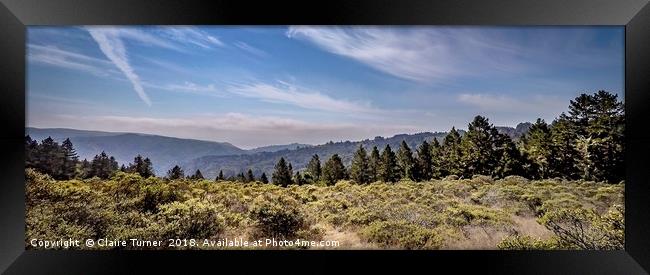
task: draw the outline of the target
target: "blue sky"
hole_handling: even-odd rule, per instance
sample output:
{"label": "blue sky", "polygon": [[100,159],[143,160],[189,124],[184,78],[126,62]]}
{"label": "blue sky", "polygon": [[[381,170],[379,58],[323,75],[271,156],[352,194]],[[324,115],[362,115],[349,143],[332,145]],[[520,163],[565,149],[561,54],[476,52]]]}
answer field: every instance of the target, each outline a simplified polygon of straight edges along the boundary
{"label": "blue sky", "polygon": [[624,96],[624,29],[620,27],[397,27],[289,26],[263,27],[165,26],[121,27],[113,26],[79,26],[75,27],[29,27],[27,46],[27,125],[33,127],[58,127],[95,130],[145,133],[228,142],[243,148],[294,142],[316,144],[332,141],[361,139],[427,131],[448,131],[451,127],[466,128],[469,121],[477,114],[487,116],[494,125],[509,126],[541,118],[551,121],[568,107],[568,101],[581,93],[605,90]]}

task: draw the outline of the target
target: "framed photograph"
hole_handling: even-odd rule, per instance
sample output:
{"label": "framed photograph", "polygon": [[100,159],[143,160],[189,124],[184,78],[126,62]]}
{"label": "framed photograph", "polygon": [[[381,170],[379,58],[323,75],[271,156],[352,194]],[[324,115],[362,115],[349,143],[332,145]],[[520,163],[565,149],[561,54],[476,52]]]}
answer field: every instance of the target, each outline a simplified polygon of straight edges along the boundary
{"label": "framed photograph", "polygon": [[357,272],[439,270],[523,274],[646,274],[650,267],[650,186],[646,183],[650,140],[648,132],[650,15],[649,1],[333,1],[310,3],[231,1],[201,2],[115,1],[2,1],[0,8],[0,46],[3,128],[0,197],[0,270],[9,274],[72,274],[164,272],[187,273],[196,268],[213,272],[227,269],[245,273],[335,270],[352,266]]}

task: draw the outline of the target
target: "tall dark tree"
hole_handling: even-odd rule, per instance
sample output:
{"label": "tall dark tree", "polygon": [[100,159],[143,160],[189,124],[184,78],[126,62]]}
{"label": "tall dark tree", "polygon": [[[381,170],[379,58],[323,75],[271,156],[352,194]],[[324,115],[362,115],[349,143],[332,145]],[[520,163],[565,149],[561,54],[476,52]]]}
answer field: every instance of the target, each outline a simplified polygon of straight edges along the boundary
{"label": "tall dark tree", "polygon": [[306,184],[306,182],[304,178],[300,173],[301,172],[297,171],[294,176],[293,179],[293,183],[300,186]]}
{"label": "tall dark tree", "polygon": [[580,155],[576,147],[576,127],[569,117],[563,112],[558,118],[553,121],[550,128],[550,132],[553,155],[552,154],[551,169],[555,176],[570,179],[575,179],[580,178],[580,174],[577,165]]}
{"label": "tall dark tree", "polygon": [[314,154],[309,162],[307,166],[307,172],[311,177],[314,181],[318,181],[320,178],[322,173],[320,159],[319,161],[319,156],[316,154]]}
{"label": "tall dark tree", "polygon": [[374,182],[379,180],[379,173],[381,165],[381,158],[377,146],[373,146],[373,147],[370,154],[369,161],[370,178],[370,182]]}
{"label": "tall dark tree", "polygon": [[185,177],[183,169],[177,165],[174,166],[174,167],[167,172],[167,176],[166,177],[171,180],[180,179]]}
{"label": "tall dark tree", "polygon": [[267,184],[268,183],[268,179],[266,174],[263,172],[260,177],[260,181],[264,184]]}
{"label": "tall dark tree", "polygon": [[195,172],[190,178],[196,180],[200,180],[204,179],[204,178],[200,170],[198,168]]}
{"label": "tall dark tree", "polygon": [[63,161],[65,157],[63,152],[61,148],[58,143],[54,141],[51,137],[49,137],[41,141],[41,143],[37,149],[36,168],[40,171],[49,175],[56,179],[61,179]]}
{"label": "tall dark tree", "polygon": [[327,185],[333,185],[340,180],[345,179],[347,175],[346,174],[346,170],[343,164],[341,159],[338,154],[334,154],[327,160],[323,168],[322,176]]}
{"label": "tall dark tree", "polygon": [[290,172],[289,166],[283,157],[276,163],[274,171],[272,175],[272,180],[273,184],[284,187],[286,187],[291,183],[292,179],[292,175]]}
{"label": "tall dark tree", "polygon": [[431,158],[431,178],[436,179],[437,179],[441,178],[443,169],[442,164],[443,157],[442,153],[442,147],[439,142],[435,137],[430,144],[431,152],[430,154]]}
{"label": "tall dark tree", "polygon": [[134,162],[130,164],[127,170],[131,172],[136,173],[143,177],[143,178],[147,178],[153,176],[154,176],[153,167],[152,163],[149,158],[144,158],[139,154],[134,158]]}
{"label": "tall dark tree", "polygon": [[520,139],[521,145],[521,150],[523,154],[531,164],[531,170],[527,171],[529,172],[528,176],[532,178],[545,178],[551,176],[552,172],[554,151],[550,128],[543,119],[538,119],[535,123],[531,125],[529,131]]}
{"label": "tall dark tree", "polygon": [[495,150],[495,139],[498,135],[498,132],[494,126],[489,123],[488,119],[482,116],[476,116],[472,122],[468,126],[468,130],[463,137],[461,141],[461,146],[462,154],[461,161],[464,166],[464,176],[470,177],[474,175],[491,175],[496,165]]}
{"label": "tall dark tree", "polygon": [[77,174],[79,178],[84,179],[92,177],[92,169],[91,162],[90,162],[86,159],[82,160],[79,165],[79,170]]}
{"label": "tall dark tree", "polygon": [[293,175],[293,168],[291,162],[288,162],[288,166],[289,174],[292,175]]}
{"label": "tall dark tree", "polygon": [[242,171],[241,173],[237,174],[236,181],[240,182],[245,183],[247,182],[246,177]]}
{"label": "tall dark tree", "polygon": [[582,178],[592,180],[603,180],[616,183],[624,178],[624,114],[623,104],[618,101],[618,96],[605,91],[599,91],[592,95],[583,94],[570,102],[569,111],[571,121],[575,124],[576,148],[580,156],[577,165]]}
{"label": "tall dark tree", "polygon": [[62,179],[69,179],[74,178],[76,172],[76,168],[78,161],[78,156],[74,148],[72,143],[68,137],[63,142],[61,146],[62,154],[63,154],[61,162],[60,177]]}
{"label": "tall dark tree", "polygon": [[417,176],[418,176],[416,180],[420,181],[421,180],[425,181],[430,180],[433,176],[433,164],[432,151],[431,147],[425,139],[418,148],[417,153],[417,157],[416,161],[418,170]]}
{"label": "tall dark tree", "polygon": [[34,140],[28,135],[26,135],[25,138],[25,154],[26,162],[25,164],[27,168],[33,168],[37,166],[37,156],[38,142]]}
{"label": "tall dark tree", "polygon": [[366,150],[365,150],[361,144],[358,148],[354,154],[350,168],[350,179],[359,184],[365,184],[370,182],[372,177],[367,154]]}
{"label": "tall dark tree", "polygon": [[463,166],[461,158],[463,153],[461,149],[461,137],[458,131],[453,126],[450,131],[445,137],[442,145],[440,157],[441,171],[441,177],[452,175],[460,175],[463,171]]}
{"label": "tall dark tree", "polygon": [[415,161],[411,150],[407,143],[403,139],[397,152],[397,159],[398,165],[400,169],[401,178],[405,179],[414,180],[416,176],[415,173],[416,169],[415,165]]}
{"label": "tall dark tree", "polygon": [[100,154],[95,156],[90,164],[91,168],[89,177],[93,177],[95,176],[104,179],[110,178],[118,169],[118,164],[114,157],[112,156],[109,157],[103,150]]}
{"label": "tall dark tree", "polygon": [[492,176],[499,178],[503,178],[512,175],[524,175],[522,167],[523,159],[519,150],[515,144],[509,136],[505,134],[496,133],[494,140],[495,144],[494,155],[496,162]]}
{"label": "tall dark tree", "polygon": [[216,179],[217,181],[221,181],[225,179],[223,174],[223,170],[220,170],[218,175]]}
{"label": "tall dark tree", "polygon": [[395,182],[399,180],[401,176],[400,171],[395,154],[388,143],[382,152],[381,157],[381,164],[378,175],[380,180],[386,182]]}
{"label": "tall dark tree", "polygon": [[247,174],[247,180],[245,181],[250,182],[255,182],[255,178],[253,173],[251,169],[248,169]]}

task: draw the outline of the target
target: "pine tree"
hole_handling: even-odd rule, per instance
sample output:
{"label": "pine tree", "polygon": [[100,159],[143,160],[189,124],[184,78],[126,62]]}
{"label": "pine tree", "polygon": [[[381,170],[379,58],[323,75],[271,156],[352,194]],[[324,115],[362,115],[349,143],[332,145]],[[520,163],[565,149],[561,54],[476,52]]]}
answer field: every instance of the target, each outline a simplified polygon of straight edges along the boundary
{"label": "pine tree", "polygon": [[294,184],[299,185],[304,185],[306,182],[304,178],[300,173],[301,172],[297,171],[294,176],[293,180]]}
{"label": "pine tree", "polygon": [[442,161],[443,157],[442,152],[442,148],[440,144],[436,138],[435,137],[432,141],[430,146],[431,150],[431,178],[436,179],[438,179],[442,177]]}
{"label": "pine tree", "polygon": [[86,159],[84,159],[79,165],[79,172],[77,173],[78,177],[82,179],[86,179],[92,177],[92,170],[91,163]]}
{"label": "pine tree", "polygon": [[171,180],[180,179],[184,178],[185,177],[183,169],[177,165],[174,166],[174,167],[167,172],[167,178]]}
{"label": "pine tree", "polygon": [[238,174],[237,175],[236,181],[244,183],[246,182],[246,178],[243,172],[242,172]]}
{"label": "pine tree", "polygon": [[95,156],[90,164],[90,177],[96,176],[102,179],[106,179],[109,178],[119,169],[118,164],[114,157],[112,156],[109,157],[103,150],[100,154]]}
{"label": "pine tree", "polygon": [[78,161],[78,156],[74,148],[72,143],[69,138],[66,138],[61,146],[63,157],[61,161],[61,174],[59,175],[61,179],[73,179],[76,173],[76,168]]}
{"label": "pine tree", "polygon": [[575,124],[574,128],[577,136],[576,147],[580,155],[577,164],[581,174],[582,178],[590,180],[603,180],[616,183],[624,178],[624,115],[623,104],[618,101],[618,96],[605,91],[599,91],[593,95],[582,94],[574,100],[570,102],[569,111],[571,121]]}
{"label": "pine tree", "polygon": [[314,154],[309,162],[307,166],[307,171],[311,177],[314,181],[318,181],[320,178],[322,173],[320,159],[319,161],[319,156],[316,154]]}
{"label": "pine tree", "polygon": [[457,130],[453,126],[449,133],[445,136],[441,150],[440,164],[441,170],[441,177],[452,175],[460,175],[463,169],[462,168],[463,166],[461,162],[462,153],[460,145],[461,143],[461,137]]}
{"label": "pine tree", "polygon": [[366,152],[362,145],[359,145],[358,149],[354,154],[350,168],[350,179],[359,184],[365,184],[371,182],[371,172],[368,157]]}
{"label": "pine tree", "polygon": [[323,168],[322,175],[323,179],[329,186],[333,185],[338,181],[346,178],[346,170],[343,164],[341,159],[338,154],[334,154],[327,160]]}
{"label": "pine tree", "polygon": [[415,161],[411,150],[407,143],[403,139],[397,152],[397,160],[399,168],[400,168],[401,178],[405,179],[414,180],[416,175],[415,174]]}
{"label": "pine tree", "polygon": [[554,176],[558,176],[570,179],[576,179],[580,178],[580,174],[577,165],[580,155],[576,147],[576,132],[574,123],[571,120],[564,112],[557,119],[552,122],[550,129],[551,143],[553,152],[550,171],[553,171]]}
{"label": "pine tree", "polygon": [[432,154],[431,156],[432,151],[431,147],[425,139],[418,148],[417,155],[417,159],[416,161],[418,170],[419,170],[417,174],[418,176],[416,180],[420,181],[422,180],[426,181],[431,179],[433,176],[432,167],[433,169]]}
{"label": "pine tree", "polygon": [[218,175],[216,179],[216,181],[221,181],[225,179],[223,173],[223,172],[224,171],[220,170]]}
{"label": "pine tree", "polygon": [[538,118],[535,123],[531,125],[529,130],[520,140],[522,147],[522,152],[531,163],[531,167],[534,171],[529,172],[533,174],[527,174],[531,178],[546,178],[553,175],[552,169],[553,165],[552,161],[555,154],[552,149],[553,149],[550,129],[544,120]]}
{"label": "pine tree", "polygon": [[497,159],[495,157],[495,139],[498,135],[498,132],[495,127],[490,124],[487,118],[480,116],[476,116],[472,122],[468,126],[468,130],[461,140],[461,153],[462,151],[461,161],[464,166],[464,176],[469,177],[476,175],[491,175],[495,168]]}
{"label": "pine tree", "polygon": [[264,184],[267,184],[268,183],[268,179],[266,174],[263,172],[260,177],[260,181]]}
{"label": "pine tree", "polygon": [[149,158],[144,158],[139,154],[134,158],[134,162],[126,169],[131,172],[136,173],[143,177],[143,178],[147,178],[153,176],[154,174],[153,170],[153,166]]}
{"label": "pine tree", "polygon": [[292,179],[292,175],[290,172],[289,166],[283,157],[276,163],[274,171],[272,175],[272,180],[273,184],[284,187],[286,187],[291,183]]}
{"label": "pine tree", "polygon": [[38,142],[34,140],[28,135],[26,135],[25,138],[25,156],[26,160],[25,165],[28,168],[33,168],[37,166],[37,154]]}
{"label": "pine tree", "polygon": [[247,182],[255,182],[255,178],[253,173],[251,169],[248,169],[247,174]]}
{"label": "pine tree", "polygon": [[494,154],[496,161],[492,176],[499,178],[503,178],[512,175],[523,175],[522,158],[520,151],[510,137],[505,134],[496,133]]}
{"label": "pine tree", "polygon": [[381,158],[377,146],[373,146],[372,150],[370,154],[369,160],[370,182],[374,182],[379,180],[379,175],[378,175],[381,165]]}
{"label": "pine tree", "polygon": [[196,180],[200,180],[204,179],[204,178],[200,170],[198,168],[195,172],[190,178]]}
{"label": "pine tree", "polygon": [[293,175],[293,168],[291,163],[289,162],[288,161],[288,166],[289,174],[292,175]]}
{"label": "pine tree", "polygon": [[396,157],[388,143],[382,152],[381,157],[381,163],[378,175],[380,180],[387,182],[395,182],[399,180],[401,175],[399,166],[398,166]]}
{"label": "pine tree", "polygon": [[56,179],[61,179],[63,163],[65,156],[61,146],[50,137],[42,140],[36,151],[38,156],[36,160],[36,167],[40,172],[45,173],[51,176]]}

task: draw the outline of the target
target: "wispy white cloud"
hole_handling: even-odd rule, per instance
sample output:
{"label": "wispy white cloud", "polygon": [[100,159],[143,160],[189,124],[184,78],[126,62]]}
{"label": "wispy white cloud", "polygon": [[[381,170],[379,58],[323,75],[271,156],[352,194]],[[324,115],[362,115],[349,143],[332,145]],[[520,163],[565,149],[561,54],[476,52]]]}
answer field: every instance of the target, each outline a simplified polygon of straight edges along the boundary
{"label": "wispy white cloud", "polygon": [[[495,76],[511,77],[542,71],[549,65],[567,67],[575,67],[581,64],[571,64],[576,60],[584,60],[584,64],[611,64],[611,58],[597,62],[585,60],[581,57],[581,53],[572,48],[576,41],[557,41],[551,45],[543,43],[547,36],[523,39],[515,29],[502,28],[487,30],[476,28],[448,27],[415,27],[411,28],[393,27],[327,27],[293,26],[285,33],[288,37],[306,41],[326,51],[355,60],[379,71],[404,79],[425,83],[444,82],[451,79],[468,76],[485,78]],[[581,41],[589,38],[575,38]],[[584,55],[593,58],[594,54]]]}
{"label": "wispy white cloud", "polygon": [[86,72],[100,76],[108,76],[111,71],[108,67],[112,64],[105,60],[96,58],[62,49],[51,45],[42,45],[28,44],[27,57],[28,62],[38,63]]}
{"label": "wispy white cloud", "polygon": [[234,43],[235,46],[249,53],[259,57],[268,57],[268,53],[262,50],[252,46],[244,42],[240,41]]}
{"label": "wispy white cloud", "polygon": [[279,80],[276,85],[264,83],[258,83],[230,86],[226,91],[240,96],[258,99],[267,102],[288,104],[307,109],[320,110],[333,112],[356,113],[372,112],[376,110],[367,102],[355,102],[343,99],[336,99],[317,91],[312,90],[287,83]]}
{"label": "wispy white cloud", "polygon": [[163,27],[158,30],[163,36],[176,42],[181,44],[198,46],[204,49],[212,49],[216,46],[217,47],[222,47],[226,45],[217,37],[195,27],[189,26],[179,26],[177,27]]}
{"label": "wispy white cloud", "polygon": [[125,46],[124,45],[120,36],[120,32],[114,28],[98,27],[92,27],[87,29],[90,34],[98,44],[101,50],[106,56],[127,78],[131,82],[134,89],[138,95],[147,105],[151,106],[151,101],[143,89],[139,76],[134,71],[129,62]]}

